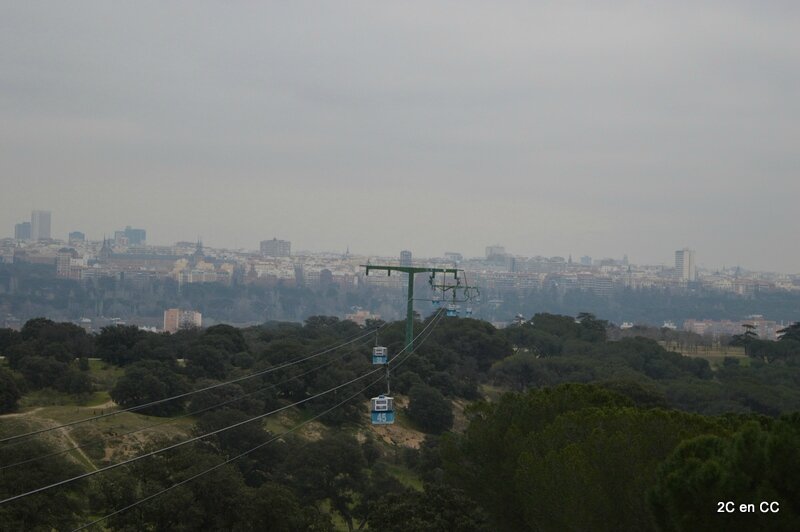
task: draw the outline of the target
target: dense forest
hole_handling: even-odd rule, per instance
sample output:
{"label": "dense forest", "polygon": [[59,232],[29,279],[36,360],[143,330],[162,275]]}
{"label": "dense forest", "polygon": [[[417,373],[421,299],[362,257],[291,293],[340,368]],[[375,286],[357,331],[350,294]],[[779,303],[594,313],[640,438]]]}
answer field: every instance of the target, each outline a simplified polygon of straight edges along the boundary
{"label": "dense forest", "polygon": [[[414,324],[418,337],[414,351],[404,352],[404,323],[369,322],[365,327],[332,317],[312,316],[301,324],[275,321],[243,329],[220,325],[170,334],[146,332],[133,326],[113,326],[93,335],[74,325],[40,318],[28,321],[20,331],[0,328],[0,501],[84,474],[88,477],[0,504],[0,527],[4,530],[69,530],[103,517],[94,529],[131,530],[420,530],[424,531],[555,530],[798,530],[800,519],[800,323],[786,328],[779,341],[763,341],[748,330],[730,340],[744,353],[717,361],[670,352],[659,339],[670,332],[653,329],[625,333],[589,313],[570,316],[541,313],[501,330],[477,319],[446,318],[438,313]],[[386,383],[370,362],[371,348],[377,341],[398,358],[390,380],[399,415],[395,427],[374,427],[369,424],[368,399],[386,391]],[[719,512],[719,503],[735,502],[735,512]],[[739,504],[755,504],[754,512],[740,512]]]}

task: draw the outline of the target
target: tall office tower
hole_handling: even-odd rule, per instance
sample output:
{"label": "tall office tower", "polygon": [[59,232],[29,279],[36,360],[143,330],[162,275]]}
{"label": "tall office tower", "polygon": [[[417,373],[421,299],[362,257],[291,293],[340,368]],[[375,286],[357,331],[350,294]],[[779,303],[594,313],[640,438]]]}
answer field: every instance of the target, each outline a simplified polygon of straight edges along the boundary
{"label": "tall office tower", "polygon": [[34,240],[51,239],[51,212],[47,211],[33,210],[31,216],[31,239]]}
{"label": "tall office tower", "polygon": [[260,250],[262,255],[272,257],[289,257],[291,254],[291,241],[278,240],[276,237],[271,240],[260,241]]}
{"label": "tall office tower", "polygon": [[[400,256],[399,260],[400,266],[404,266],[408,267],[412,266],[412,252],[408,250],[403,250],[400,252]],[[401,276],[404,287],[408,280],[408,273],[402,273]]]}
{"label": "tall office tower", "polygon": [[486,258],[489,259],[505,255],[505,247],[498,245],[492,245],[486,247],[485,252]]}
{"label": "tall office tower", "polygon": [[695,251],[687,248],[675,251],[675,270],[677,278],[684,281],[696,281],[695,260]]}
{"label": "tall office tower", "polygon": [[146,244],[146,231],[143,229],[137,229],[127,225],[124,230],[119,230],[114,232],[114,240],[116,244],[123,246],[142,246]]}
{"label": "tall office tower", "polygon": [[146,230],[143,229],[133,228],[130,226],[126,226],[124,233],[128,240],[129,245],[145,245],[146,241]]}
{"label": "tall office tower", "polygon": [[15,225],[14,239],[18,240],[31,240],[31,222],[22,222]]}

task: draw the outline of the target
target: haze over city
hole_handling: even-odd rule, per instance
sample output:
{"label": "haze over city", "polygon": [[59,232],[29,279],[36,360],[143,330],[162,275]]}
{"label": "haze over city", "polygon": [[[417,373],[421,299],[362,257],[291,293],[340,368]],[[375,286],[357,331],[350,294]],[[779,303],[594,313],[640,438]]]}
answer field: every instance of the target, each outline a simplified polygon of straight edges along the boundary
{"label": "haze over city", "polygon": [[692,2],[549,5],[444,2],[435,4],[307,3],[237,6],[209,3],[22,3],[0,6],[0,224],[4,236],[34,208],[52,210],[54,238],[79,229],[92,239],[129,224],[146,228],[153,245],[198,238],[211,246],[253,248],[273,234],[293,241],[296,248],[390,255],[409,248],[418,256],[439,256],[447,249],[478,257],[494,241],[519,254],[622,256],[641,263],[671,263],[673,250],[687,246],[698,250],[698,262],[709,267],[740,264],[749,268],[792,272],[800,270],[800,249],[785,244],[796,239],[796,216],[800,59],[796,31],[800,9],[795,3],[730,2],[702,7]]}
{"label": "haze over city", "polygon": [[800,3],[796,1],[534,1],[280,2],[0,0],[0,530],[190,530],[374,532],[480,532],[800,530],[800,247],[796,246],[800,189]]}

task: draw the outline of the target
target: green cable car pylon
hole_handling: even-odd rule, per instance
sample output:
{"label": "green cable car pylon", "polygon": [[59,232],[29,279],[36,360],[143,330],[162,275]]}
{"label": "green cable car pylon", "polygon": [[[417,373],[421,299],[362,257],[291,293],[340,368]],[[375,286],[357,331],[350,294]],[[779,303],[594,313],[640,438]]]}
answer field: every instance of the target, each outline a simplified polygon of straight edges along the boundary
{"label": "green cable car pylon", "polygon": [[[420,267],[393,265],[377,265],[367,264],[361,266],[366,268],[366,275],[369,275],[371,270],[386,271],[388,276],[393,272],[407,273],[408,277],[406,322],[405,333],[405,348],[409,353],[413,348],[413,341],[414,337],[413,324],[414,283],[416,274],[425,273],[430,275],[429,282],[434,291],[439,290],[444,294],[452,289],[453,300],[455,301],[456,293],[459,289],[463,291],[464,297],[461,301],[471,300],[473,292],[478,293],[478,289],[467,285],[465,270],[456,268]],[[441,274],[442,278],[441,283],[437,284],[436,279],[437,274]],[[447,275],[452,275],[452,284],[447,284]]]}

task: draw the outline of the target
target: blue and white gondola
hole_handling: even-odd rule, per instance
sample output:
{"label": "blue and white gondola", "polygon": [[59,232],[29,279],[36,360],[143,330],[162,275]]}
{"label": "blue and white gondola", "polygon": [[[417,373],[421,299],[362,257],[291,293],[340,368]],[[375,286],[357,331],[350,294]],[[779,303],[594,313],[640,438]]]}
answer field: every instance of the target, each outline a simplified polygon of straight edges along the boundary
{"label": "blue and white gondola", "polygon": [[383,395],[371,399],[371,421],[373,425],[384,425],[393,424],[395,420],[395,415],[393,402],[393,398]]}
{"label": "blue and white gondola", "polygon": [[374,346],[372,354],[372,365],[383,365],[387,364],[388,360],[388,351],[387,347],[379,346]]}

